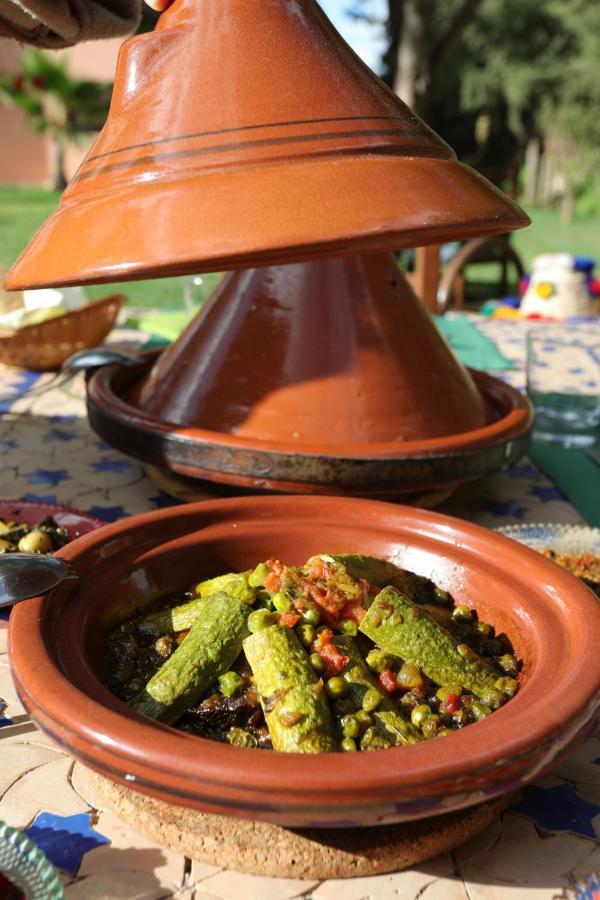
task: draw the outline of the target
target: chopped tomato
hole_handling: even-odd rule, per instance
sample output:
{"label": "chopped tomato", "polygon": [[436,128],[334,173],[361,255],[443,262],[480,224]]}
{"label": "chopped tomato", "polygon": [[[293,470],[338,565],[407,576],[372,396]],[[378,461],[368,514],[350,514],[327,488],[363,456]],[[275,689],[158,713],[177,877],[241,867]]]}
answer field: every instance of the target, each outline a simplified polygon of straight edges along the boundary
{"label": "chopped tomato", "polygon": [[281,580],[286,568],[279,560],[267,559],[266,566],[270,569],[269,574],[264,579],[264,588],[271,594],[277,593],[280,590]]}
{"label": "chopped tomato", "polygon": [[378,679],[381,686],[388,694],[392,694],[399,689],[395,673],[391,669],[386,669],[379,674]]}
{"label": "chopped tomato", "polygon": [[290,611],[286,611],[279,614],[278,621],[280,625],[292,628],[300,621],[301,617],[296,613]]}
{"label": "chopped tomato", "polygon": [[326,677],[330,678],[343,672],[348,664],[350,658],[340,653],[333,643],[328,643],[323,646],[320,652],[321,657],[326,664]]}
{"label": "chopped tomato", "polygon": [[314,579],[328,580],[333,574],[327,563],[319,557],[313,557],[308,562],[305,568],[309,578]]}
{"label": "chopped tomato", "polygon": [[366,611],[361,604],[360,601],[355,601],[347,604],[344,608],[344,617],[352,619],[358,624],[360,624],[366,613]]}
{"label": "chopped tomato", "polygon": [[312,647],[312,651],[315,652],[320,653],[322,648],[327,644],[330,643],[333,637],[333,631],[325,627],[317,636],[313,642]]}

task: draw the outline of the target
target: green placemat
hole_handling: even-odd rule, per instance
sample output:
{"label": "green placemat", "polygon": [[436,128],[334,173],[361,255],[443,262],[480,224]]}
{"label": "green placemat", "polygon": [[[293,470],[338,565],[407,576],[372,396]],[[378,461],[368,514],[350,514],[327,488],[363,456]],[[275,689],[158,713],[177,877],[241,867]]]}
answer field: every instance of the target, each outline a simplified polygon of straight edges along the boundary
{"label": "green placemat", "polygon": [[567,498],[590,526],[600,527],[600,466],[582,450],[566,449],[556,445],[533,441],[529,451],[529,455],[534,464],[546,474],[555,485]]}
{"label": "green placemat", "polygon": [[441,316],[433,316],[434,321],[439,331],[446,339],[461,362],[469,367],[482,370],[498,370],[513,369],[514,365],[503,356],[492,341],[481,333],[477,327],[467,318],[462,316],[453,317]]}

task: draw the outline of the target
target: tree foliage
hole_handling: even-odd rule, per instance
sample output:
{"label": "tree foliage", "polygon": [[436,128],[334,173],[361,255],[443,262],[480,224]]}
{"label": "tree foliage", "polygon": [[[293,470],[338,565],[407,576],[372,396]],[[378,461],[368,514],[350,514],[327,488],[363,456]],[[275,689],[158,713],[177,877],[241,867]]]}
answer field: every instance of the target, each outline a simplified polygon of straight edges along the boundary
{"label": "tree foliage", "polygon": [[0,101],[24,112],[29,126],[36,133],[48,135],[54,144],[56,169],[53,177],[54,185],[59,189],[66,185],[63,162],[64,151],[68,142],[100,129],[107,115],[113,85],[77,78],[69,73],[67,57],[46,54],[32,47],[25,51],[21,58],[21,67],[18,74],[4,73],[0,75]]}

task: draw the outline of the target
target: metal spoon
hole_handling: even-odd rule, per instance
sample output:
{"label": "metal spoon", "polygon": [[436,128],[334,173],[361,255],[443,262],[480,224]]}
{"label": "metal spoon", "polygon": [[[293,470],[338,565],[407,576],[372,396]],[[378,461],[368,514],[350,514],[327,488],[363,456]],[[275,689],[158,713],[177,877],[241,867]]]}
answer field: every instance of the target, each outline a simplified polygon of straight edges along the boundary
{"label": "metal spoon", "polygon": [[61,372],[73,372],[82,370],[86,372],[86,376],[104,365],[115,363],[130,367],[138,365],[144,361],[141,356],[114,348],[106,347],[98,347],[79,351],[68,358],[61,366]]}
{"label": "metal spoon", "polygon": [[67,578],[76,578],[77,576],[66,561],[50,555],[22,553],[10,553],[0,556],[0,607],[8,606],[20,601],[43,594],[55,587]]}

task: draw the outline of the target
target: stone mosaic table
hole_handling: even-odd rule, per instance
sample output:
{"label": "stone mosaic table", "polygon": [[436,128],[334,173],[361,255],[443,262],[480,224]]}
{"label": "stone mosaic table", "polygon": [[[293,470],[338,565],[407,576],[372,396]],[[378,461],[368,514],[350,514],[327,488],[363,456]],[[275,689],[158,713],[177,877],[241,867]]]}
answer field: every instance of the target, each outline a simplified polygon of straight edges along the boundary
{"label": "stone mosaic table", "polygon": [[[297,897],[332,900],[538,900],[563,897],[600,898],[600,818],[600,729],[566,763],[524,791],[521,801],[471,843],[428,864],[401,873],[342,881],[310,882],[249,876],[197,862],[154,844],[106,810],[92,809],[71,784],[73,761],[38,730],[18,702],[10,675],[6,643],[8,615],[0,613],[0,819],[25,831],[59,868],[68,900],[156,900],[173,896],[185,900],[285,900]],[[59,388],[43,391],[51,376],[6,369],[0,369],[0,496],[66,504],[85,509],[109,521],[174,502],[147,478],[140,464],[101,442],[89,428],[85,414],[83,380],[79,377]],[[526,458],[507,471],[461,489],[440,509],[492,528],[517,522],[582,523],[577,511]],[[523,386],[524,332],[516,323],[477,320],[477,325],[516,366],[497,374],[519,387]],[[569,330],[574,343],[600,347],[600,327],[587,325]],[[114,332],[111,341],[130,348],[144,342],[147,334],[121,328]],[[576,363],[565,355],[565,375],[573,379],[591,377],[578,358]]]}

